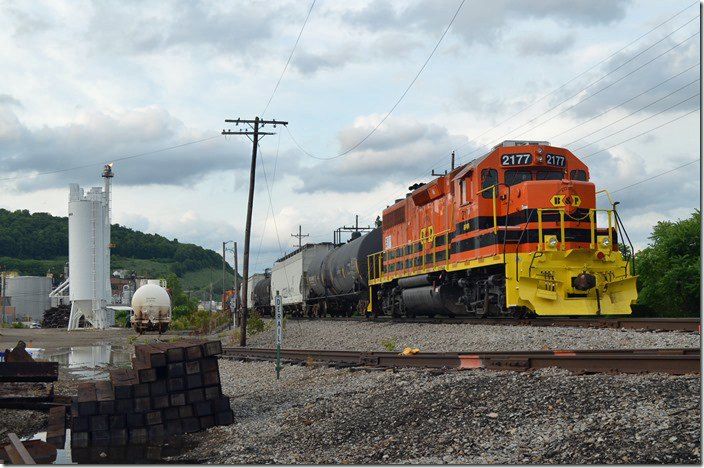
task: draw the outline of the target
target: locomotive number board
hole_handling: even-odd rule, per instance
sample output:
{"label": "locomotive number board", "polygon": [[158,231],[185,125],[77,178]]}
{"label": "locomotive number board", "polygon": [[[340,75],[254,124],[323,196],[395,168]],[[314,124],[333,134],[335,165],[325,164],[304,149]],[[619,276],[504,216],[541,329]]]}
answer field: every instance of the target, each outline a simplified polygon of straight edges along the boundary
{"label": "locomotive number board", "polygon": [[529,153],[523,153],[521,154],[505,154],[501,156],[501,165],[504,166],[527,165],[532,163],[532,155]]}
{"label": "locomotive number board", "polygon": [[560,155],[550,154],[546,154],[546,164],[555,166],[564,167],[565,165],[565,157]]}

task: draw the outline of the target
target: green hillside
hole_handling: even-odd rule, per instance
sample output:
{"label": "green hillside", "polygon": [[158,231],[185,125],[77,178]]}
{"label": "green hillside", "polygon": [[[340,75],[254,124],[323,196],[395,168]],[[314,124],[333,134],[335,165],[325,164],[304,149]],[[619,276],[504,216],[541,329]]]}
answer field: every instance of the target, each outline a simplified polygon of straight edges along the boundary
{"label": "green hillside", "polygon": [[[124,269],[140,277],[165,278],[172,273],[177,275],[184,289],[190,291],[192,296],[204,299],[209,298],[211,282],[215,300],[222,294],[222,255],[216,252],[193,244],[180,243],[177,239],[170,240],[157,234],[146,234],[114,223],[111,227],[111,270]],[[18,271],[19,275],[42,276],[52,271],[55,278],[63,278],[64,267],[68,259],[68,217],[55,217],[46,213],[31,213],[27,210],[10,211],[0,208],[0,270]],[[231,289],[234,282],[234,272],[231,266],[226,265],[226,288]]]}

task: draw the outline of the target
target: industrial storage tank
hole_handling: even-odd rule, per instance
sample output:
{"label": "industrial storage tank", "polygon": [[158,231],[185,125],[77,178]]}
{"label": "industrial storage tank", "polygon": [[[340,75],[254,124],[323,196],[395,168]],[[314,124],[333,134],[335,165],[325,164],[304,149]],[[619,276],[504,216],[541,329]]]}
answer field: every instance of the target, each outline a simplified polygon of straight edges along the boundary
{"label": "industrial storage tank", "polygon": [[366,311],[366,306],[368,302],[368,256],[382,250],[382,242],[381,229],[377,228],[361,236],[354,236],[349,242],[322,256],[319,256],[312,261],[308,270],[308,280],[312,294],[308,302],[319,302],[322,314],[329,313],[333,315],[349,315],[356,310],[360,312]]}
{"label": "industrial storage tank", "polygon": [[106,306],[111,303],[112,295],[110,283],[110,200],[112,172],[111,163],[104,167],[102,175],[105,187],[93,187],[87,193],[77,184],[70,184],[68,213],[69,235],[69,295],[72,305],[68,327],[69,331],[77,328],[81,317],[85,317],[86,321],[95,328],[103,329],[110,325]]}
{"label": "industrial storage tank", "polygon": [[45,311],[50,308],[50,301],[49,294],[52,290],[51,279],[47,277],[27,276],[13,276],[5,278],[5,297],[9,298],[9,302],[15,309],[16,318],[22,321],[31,321],[42,322]]}
{"label": "industrial storage tank", "polygon": [[160,334],[166,331],[171,320],[172,313],[171,306],[171,299],[167,291],[158,284],[158,280],[154,280],[154,283],[149,283],[142,286],[134,293],[132,300],[132,307],[133,311],[130,319],[133,329],[139,333],[146,331],[158,331]]}

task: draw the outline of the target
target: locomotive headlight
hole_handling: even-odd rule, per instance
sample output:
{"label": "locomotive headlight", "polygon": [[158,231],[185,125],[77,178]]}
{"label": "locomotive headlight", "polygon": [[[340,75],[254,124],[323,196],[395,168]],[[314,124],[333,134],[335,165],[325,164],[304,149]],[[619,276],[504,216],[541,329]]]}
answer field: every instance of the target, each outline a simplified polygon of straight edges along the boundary
{"label": "locomotive headlight", "polygon": [[611,247],[611,241],[610,241],[608,236],[598,236],[597,239],[597,246],[599,250],[606,252],[608,252]]}
{"label": "locomotive headlight", "polygon": [[545,235],[544,238],[545,245],[547,250],[555,250],[557,249],[558,241],[556,236],[552,235]]}

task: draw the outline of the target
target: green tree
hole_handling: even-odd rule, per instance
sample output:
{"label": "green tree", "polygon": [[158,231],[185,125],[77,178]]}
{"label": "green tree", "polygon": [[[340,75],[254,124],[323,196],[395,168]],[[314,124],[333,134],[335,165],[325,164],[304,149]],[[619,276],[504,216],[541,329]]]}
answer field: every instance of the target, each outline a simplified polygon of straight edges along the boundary
{"label": "green tree", "polygon": [[689,219],[674,222],[662,221],[655,226],[650,237],[652,243],[636,255],[636,271],[639,276],[639,296],[638,303],[649,307],[658,312],[658,315],[675,316],[700,316],[700,240],[701,220],[700,211],[696,210]]}

